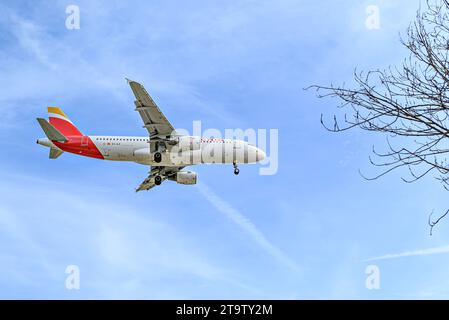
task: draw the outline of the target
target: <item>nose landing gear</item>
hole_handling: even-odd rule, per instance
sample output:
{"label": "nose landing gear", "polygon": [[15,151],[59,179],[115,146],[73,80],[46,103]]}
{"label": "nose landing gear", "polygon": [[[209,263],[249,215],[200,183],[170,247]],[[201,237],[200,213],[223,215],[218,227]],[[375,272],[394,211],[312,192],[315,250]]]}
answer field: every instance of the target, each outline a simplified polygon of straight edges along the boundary
{"label": "nose landing gear", "polygon": [[240,171],[239,171],[236,161],[233,161],[234,173],[236,175],[238,175]]}
{"label": "nose landing gear", "polygon": [[160,185],[162,182],[162,177],[160,175],[156,175],[154,179],[155,179],[155,185]]}

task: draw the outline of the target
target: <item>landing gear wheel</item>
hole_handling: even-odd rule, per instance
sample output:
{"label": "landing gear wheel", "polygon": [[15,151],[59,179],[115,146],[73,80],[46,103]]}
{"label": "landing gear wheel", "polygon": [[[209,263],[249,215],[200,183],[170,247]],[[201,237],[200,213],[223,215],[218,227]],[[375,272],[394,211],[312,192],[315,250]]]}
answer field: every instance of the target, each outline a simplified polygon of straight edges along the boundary
{"label": "landing gear wheel", "polygon": [[160,185],[162,182],[162,177],[158,175],[158,176],[155,177],[155,185]]}
{"label": "landing gear wheel", "polygon": [[162,159],[162,154],[160,152],[156,152],[154,155],[154,160],[156,163],[160,163]]}
{"label": "landing gear wheel", "polygon": [[234,173],[236,175],[240,174],[239,173],[239,171],[236,161],[233,161]]}

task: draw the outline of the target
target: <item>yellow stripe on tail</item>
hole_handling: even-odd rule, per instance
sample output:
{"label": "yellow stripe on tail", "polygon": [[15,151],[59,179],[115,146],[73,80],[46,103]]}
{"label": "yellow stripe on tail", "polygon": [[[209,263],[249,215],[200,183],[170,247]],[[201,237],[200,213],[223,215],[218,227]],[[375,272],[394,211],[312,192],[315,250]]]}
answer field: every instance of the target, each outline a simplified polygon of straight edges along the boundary
{"label": "yellow stripe on tail", "polygon": [[59,115],[67,119],[68,121],[69,119],[62,110],[58,107],[50,107],[52,106],[48,107],[48,113],[51,113]]}

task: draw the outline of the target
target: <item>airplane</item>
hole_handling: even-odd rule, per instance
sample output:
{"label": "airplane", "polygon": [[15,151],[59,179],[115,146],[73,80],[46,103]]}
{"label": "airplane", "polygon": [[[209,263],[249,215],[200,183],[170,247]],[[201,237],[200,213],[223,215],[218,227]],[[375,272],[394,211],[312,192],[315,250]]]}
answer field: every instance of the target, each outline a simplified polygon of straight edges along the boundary
{"label": "airplane", "polygon": [[50,148],[49,159],[56,159],[65,152],[98,159],[117,161],[129,161],[150,166],[149,176],[136,188],[136,192],[149,190],[167,180],[174,181],[179,184],[192,185],[197,183],[197,173],[183,169],[192,165],[207,163],[233,164],[235,176],[239,174],[238,163],[255,163],[264,159],[266,155],[263,150],[243,140],[209,138],[205,137],[182,135],[178,134],[174,128],[145,89],[140,83],[127,79],[136,99],[134,104],[148,132],[148,136],[91,136],[83,134],[70,120],[59,107],[48,107],[48,121],[43,118],[36,118],[47,138],[37,138],[37,144]]}

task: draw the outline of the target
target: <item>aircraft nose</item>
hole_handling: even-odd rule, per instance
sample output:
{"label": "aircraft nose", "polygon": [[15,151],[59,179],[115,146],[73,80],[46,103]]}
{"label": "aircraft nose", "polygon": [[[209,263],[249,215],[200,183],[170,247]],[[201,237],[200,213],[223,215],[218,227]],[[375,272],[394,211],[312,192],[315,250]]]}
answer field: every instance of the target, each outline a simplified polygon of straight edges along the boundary
{"label": "aircraft nose", "polygon": [[266,155],[264,151],[258,148],[256,152],[256,157],[257,161],[261,161],[265,159],[266,157]]}

